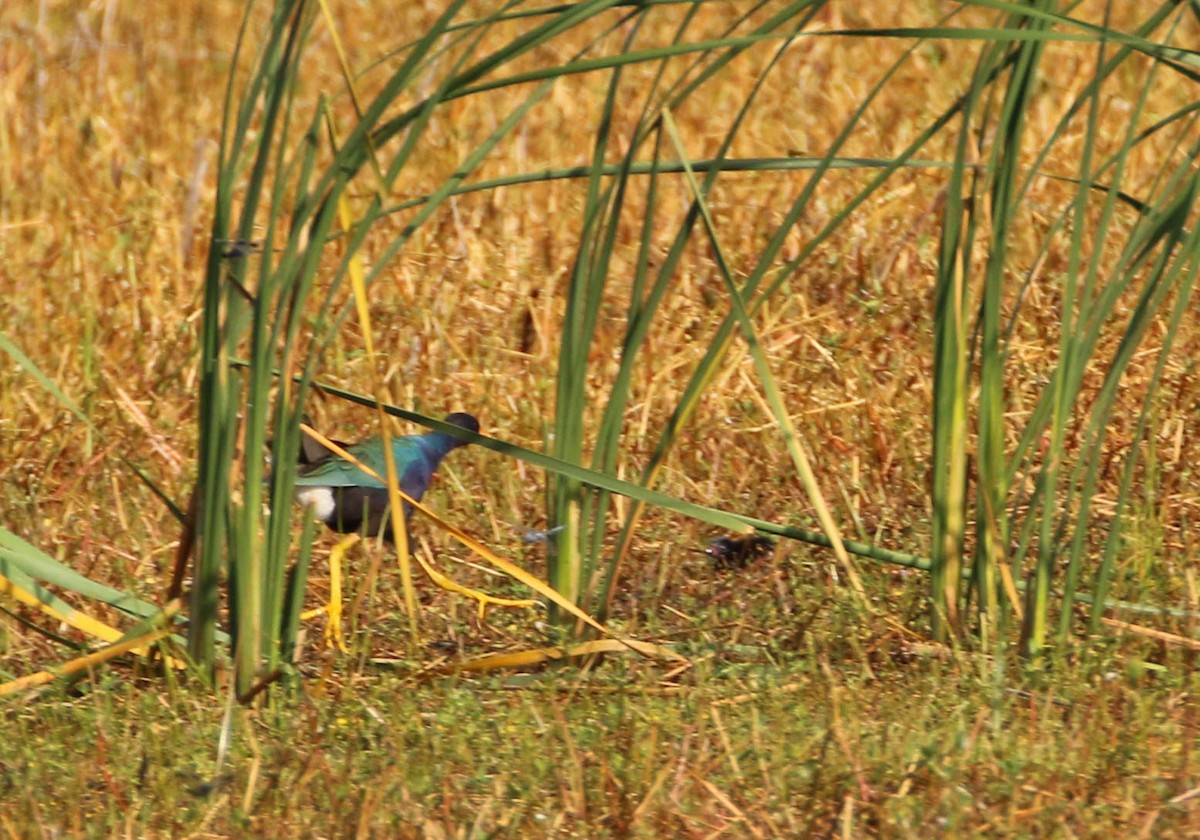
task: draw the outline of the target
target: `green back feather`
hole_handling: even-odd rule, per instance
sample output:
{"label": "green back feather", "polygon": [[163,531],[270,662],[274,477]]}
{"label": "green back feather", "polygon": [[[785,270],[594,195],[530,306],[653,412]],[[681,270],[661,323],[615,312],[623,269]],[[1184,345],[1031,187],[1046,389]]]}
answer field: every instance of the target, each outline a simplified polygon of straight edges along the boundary
{"label": "green back feather", "polygon": [[[313,486],[384,488],[384,483],[370,476],[349,462],[335,456],[313,466],[309,471],[297,476],[295,484],[299,487]],[[392,439],[392,447],[398,477],[403,477],[409,465],[420,459],[428,457],[427,445],[423,435],[409,435]],[[377,436],[346,448],[348,452],[382,477],[386,477],[386,467],[382,442]]]}

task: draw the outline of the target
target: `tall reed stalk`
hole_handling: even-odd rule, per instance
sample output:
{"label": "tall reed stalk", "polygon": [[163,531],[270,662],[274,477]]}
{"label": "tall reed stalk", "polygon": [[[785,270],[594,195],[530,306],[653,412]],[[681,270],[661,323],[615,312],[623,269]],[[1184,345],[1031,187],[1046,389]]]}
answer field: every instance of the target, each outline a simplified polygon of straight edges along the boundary
{"label": "tall reed stalk", "polygon": [[[938,356],[933,473],[933,602],[935,631],[941,638],[968,628],[967,605],[975,603],[979,628],[1003,641],[1009,614],[1019,616],[1021,651],[1033,655],[1071,638],[1074,602],[1091,602],[1090,630],[1095,631],[1103,614],[1130,498],[1164,366],[1174,353],[1172,341],[1192,295],[1197,267],[1194,208],[1196,181],[1195,101],[1145,128],[1147,109],[1161,73],[1194,75],[1195,58],[1166,46],[1180,20],[1172,6],[1147,7],[1144,23],[1131,33],[1086,23],[1048,2],[1006,7],[999,29],[990,33],[965,98],[942,232],[935,316]],[[1014,416],[1009,391],[1013,382],[1027,293],[1035,285],[1056,293],[1061,312],[1050,339],[1057,345],[1033,411]],[[1032,136],[1025,116],[1046,94],[1039,90],[1039,71],[1048,44],[1079,38],[1072,48],[1091,60],[1092,73],[1073,97],[1060,103],[1061,118],[1050,137]],[[1095,511],[1095,493],[1119,389],[1137,387],[1143,403],[1124,462],[1113,514]],[[1117,74],[1136,74],[1142,94],[1131,106],[1124,137],[1101,137],[1100,115]],[[1050,224],[1038,227],[1027,195],[1036,178],[1054,177],[1070,187],[1068,198],[1050,212]],[[1171,153],[1151,152],[1162,164],[1156,179],[1133,188],[1124,182],[1130,158],[1170,134]],[[1039,238],[1035,262],[1019,269],[1008,254],[1013,239]],[[1126,379],[1132,358],[1142,351],[1157,358],[1151,376],[1134,383]],[[1079,147],[1076,172],[1046,166],[1066,141]],[[960,571],[970,538],[975,543],[969,576]],[[1152,346],[1143,345],[1153,324],[1165,325]],[[1100,372],[1099,389],[1085,387],[1089,372]],[[1046,263],[1062,263],[1064,268],[1048,274]],[[1106,262],[1104,254],[1116,249],[1120,259]]]}

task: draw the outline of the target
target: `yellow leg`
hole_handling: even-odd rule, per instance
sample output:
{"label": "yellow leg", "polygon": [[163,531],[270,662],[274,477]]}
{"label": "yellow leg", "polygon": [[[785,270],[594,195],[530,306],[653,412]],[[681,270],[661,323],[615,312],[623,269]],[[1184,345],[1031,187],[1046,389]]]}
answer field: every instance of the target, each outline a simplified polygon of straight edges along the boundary
{"label": "yellow leg", "polygon": [[301,616],[302,620],[307,620],[324,612],[329,615],[324,635],[327,646],[336,648],[341,652],[347,652],[341,625],[342,613],[342,560],[346,552],[361,539],[356,533],[342,540],[331,549],[329,558],[330,574],[330,592],[329,601],[326,606],[305,612]]}
{"label": "yellow leg", "polygon": [[326,627],[325,638],[327,646],[335,647],[341,652],[347,652],[342,629],[342,560],[346,552],[362,539],[356,534],[352,534],[341,541],[331,549],[329,561],[330,567],[330,596],[328,614],[329,619]]}

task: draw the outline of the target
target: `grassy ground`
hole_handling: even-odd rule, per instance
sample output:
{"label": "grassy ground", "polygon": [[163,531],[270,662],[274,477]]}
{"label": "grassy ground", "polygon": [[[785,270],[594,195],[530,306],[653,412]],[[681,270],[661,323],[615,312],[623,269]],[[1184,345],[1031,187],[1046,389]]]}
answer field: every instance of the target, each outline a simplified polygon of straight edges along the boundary
{"label": "grassy ground", "polygon": [[[1132,637],[1094,640],[1035,669],[926,646],[925,577],[878,567],[864,570],[876,612],[868,617],[850,604],[826,554],[792,545],[742,574],[717,573],[697,550],[712,535],[699,524],[655,513],[647,518],[614,610],[614,625],[640,638],[671,643],[694,663],[685,673],[619,656],[593,669],[471,678],[422,676],[422,668],[447,658],[544,644],[533,615],[493,612],[485,620],[428,585],[422,591],[425,647],[408,649],[394,572],[384,577],[350,658],[327,653],[310,631],[300,692],[257,710],[226,710],[219,692],[122,668],[103,672],[80,696],[56,691],[7,703],[0,749],[0,827],[14,836],[92,835],[677,836],[1181,835],[1195,832],[1195,682],[1186,653]],[[0,10],[0,328],[82,406],[99,431],[90,433],[14,364],[0,364],[0,523],[84,573],[155,600],[164,591],[179,524],[119,458],[128,457],[182,502],[192,481],[201,274],[221,106],[241,4],[225,2],[73,7],[8,0]],[[802,269],[763,317],[760,333],[845,533],[900,550],[926,553],[931,348],[929,315],[942,175],[907,173],[869,205]],[[374,293],[373,321],[391,361],[387,382],[395,403],[430,411],[472,409],[490,433],[539,449],[551,403],[561,282],[573,256],[581,186],[559,183],[464,197],[421,234]],[[664,492],[811,528],[814,523],[740,348],[731,355],[664,476]],[[1118,581],[1122,595],[1190,591],[1197,495],[1189,488],[1197,383],[1190,366],[1200,332],[1188,326],[1164,383],[1157,452]],[[821,152],[904,43],[813,39],[783,60],[733,153],[745,157]],[[699,247],[685,262],[669,317],[656,327],[630,416],[624,475],[632,476],[724,308],[712,256]],[[542,526],[542,476],[488,453],[466,450],[451,456],[431,504],[513,559],[540,571],[540,548],[521,543],[522,529]],[[844,155],[887,156],[958,95],[974,55],[960,43],[923,46],[864,120]],[[519,137],[491,160],[484,176],[585,162],[602,80],[560,85]],[[713,204],[731,253],[751,255],[801,182],[798,176],[728,178]],[[440,120],[405,195],[428,191],[510,102],[457,102]],[[1016,415],[1042,387],[1057,304],[1052,282],[1033,287],[1019,328],[1011,394]],[[344,3],[335,10],[355,66],[420,32],[431,12],[413,3],[383,17]],[[731,67],[726,83],[675,116],[700,158],[720,139],[707,122],[732,113],[761,56]],[[5,617],[0,624],[0,678],[62,662],[67,650]],[[1030,119],[1047,132],[1084,71],[1067,52],[1046,64],[1045,88]],[[368,363],[352,326],[327,359],[326,381],[365,392]],[[819,21],[826,28],[929,23],[937,3],[869,19],[835,5]],[[317,425],[343,439],[369,432],[368,413],[330,401],[316,402]],[[305,97],[341,88],[327,39],[320,37]],[[495,592],[518,590],[451,561],[458,553],[424,530],[444,567]],[[820,194],[830,215],[866,176],[835,173]],[[1057,206],[1063,187],[1040,183],[1030,207]],[[803,218],[786,258],[825,222]],[[1068,162],[1080,142],[1069,135],[1046,167]],[[1125,113],[1117,96],[1102,115],[1115,128]],[[1111,447],[1117,458],[1129,424],[1115,423]],[[617,341],[624,322],[613,314],[604,340]],[[319,602],[326,580],[319,566],[311,599]],[[235,737],[218,761],[223,726]],[[1017,264],[1026,233],[1013,231]]]}
{"label": "grassy ground", "polygon": [[[299,696],[264,711],[234,711],[232,749],[222,765],[215,761],[224,715],[220,702],[192,690],[164,690],[157,681],[136,685],[123,674],[106,675],[85,698],[48,697],[5,713],[10,734],[0,746],[5,824],[22,832],[127,833],[132,836],[348,836],[365,830],[376,836],[710,836],[723,830],[728,836],[1173,836],[1196,828],[1189,800],[1196,730],[1191,677],[1135,678],[1121,670],[1119,653],[1019,678],[1020,693],[997,688],[990,663],[965,657],[947,661],[911,650],[893,633],[862,633],[863,655],[856,655],[836,614],[820,620],[797,639],[731,641],[729,628],[704,633],[680,647],[699,664],[680,682],[664,685],[658,670],[616,660],[588,675],[569,673],[502,679],[414,681],[377,668],[325,678],[313,671]],[[1169,662],[1174,675],[1189,667],[1176,657]]]}

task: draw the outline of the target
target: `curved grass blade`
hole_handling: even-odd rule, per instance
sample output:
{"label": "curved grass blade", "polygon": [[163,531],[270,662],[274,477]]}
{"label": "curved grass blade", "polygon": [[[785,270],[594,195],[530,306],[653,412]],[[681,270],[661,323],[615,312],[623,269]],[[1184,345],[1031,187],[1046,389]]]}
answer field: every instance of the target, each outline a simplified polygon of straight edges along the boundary
{"label": "curved grass blade", "polygon": [[[108,605],[136,618],[146,618],[157,613],[160,609],[153,604],[87,578],[6,529],[0,526],[0,572],[25,588],[29,588],[29,582],[37,580],[74,592],[82,596]],[[51,598],[56,597],[42,589]]]}
{"label": "curved grass blade", "polygon": [[74,659],[54,668],[42,671],[0,684],[0,697],[8,696],[18,692],[42,686],[59,679],[67,678],[84,673],[116,657],[129,652],[143,655],[150,645],[168,636],[171,631],[164,625],[171,621],[180,608],[181,602],[177,600],[165,607],[149,624],[153,629],[123,636],[108,646]]}
{"label": "curved grass blade", "polygon": [[11,568],[5,568],[1,559],[0,568],[4,570],[0,575],[0,592],[27,606],[38,609],[53,618],[85,634],[104,641],[113,642],[119,639],[122,635],[120,631],[70,606],[18,570]]}
{"label": "curved grass blade", "polygon": [[597,639],[565,647],[551,647],[529,650],[491,654],[456,663],[441,666],[428,673],[446,674],[529,668],[570,659],[582,658],[603,653],[613,653],[631,650],[647,658],[677,663],[689,663],[687,658],[665,646],[633,640]]}
{"label": "curved grass blade", "polygon": [[[798,540],[828,548],[833,547],[828,538],[822,533],[692,503],[598,471],[566,462],[549,455],[447,424],[437,419],[387,404],[384,409],[388,414],[436,431],[443,431],[468,442],[517,459],[552,473],[566,475],[593,487],[628,497],[636,502],[653,505],[730,531],[747,534],[757,531]],[[911,568],[928,568],[928,559],[848,540],[843,542],[848,550],[856,555]],[[370,397],[319,382],[315,387],[327,394],[372,409],[375,403]]]}

